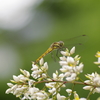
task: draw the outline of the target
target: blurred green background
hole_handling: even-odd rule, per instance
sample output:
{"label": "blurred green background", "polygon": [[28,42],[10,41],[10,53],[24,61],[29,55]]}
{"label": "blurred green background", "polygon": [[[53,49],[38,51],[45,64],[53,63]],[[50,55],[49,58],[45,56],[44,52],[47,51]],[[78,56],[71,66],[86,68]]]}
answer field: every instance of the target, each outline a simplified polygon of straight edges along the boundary
{"label": "blurred green background", "polygon": [[[94,71],[100,72],[97,66],[92,63],[97,60],[94,55],[96,54],[96,52],[100,50],[99,44],[100,40],[100,1],[96,0],[43,0],[4,0],[6,1],[1,1],[0,6],[0,64],[0,85],[0,92],[0,96],[1,100],[20,100],[11,94],[5,94],[6,89],[8,89],[8,87],[6,83],[11,82],[8,80],[12,79],[12,75],[16,75],[20,74],[19,69],[21,68],[30,71],[31,67],[31,61],[35,61],[49,46],[53,42],[61,40],[65,42],[65,44],[72,43],[71,47],[73,47],[75,43],[82,42],[82,45],[77,47],[76,45],[76,49],[77,53],[81,56],[81,60],[84,64],[84,73],[81,74],[81,77],[85,80],[84,74],[89,73],[96,72]],[[59,64],[52,59],[50,54],[45,57],[45,61],[48,61],[49,67],[49,74],[51,75],[55,70],[60,68]],[[76,87],[78,93],[79,93],[80,97],[86,97],[89,91],[85,91],[81,89],[84,86],[78,85]],[[69,40],[67,43],[67,39],[77,36],[81,35],[84,34],[88,36],[84,37],[85,38],[80,37],[78,41],[73,39],[69,43]],[[95,94],[91,96],[91,100],[96,100],[97,98],[100,94]],[[67,93],[63,91],[65,95]]]}

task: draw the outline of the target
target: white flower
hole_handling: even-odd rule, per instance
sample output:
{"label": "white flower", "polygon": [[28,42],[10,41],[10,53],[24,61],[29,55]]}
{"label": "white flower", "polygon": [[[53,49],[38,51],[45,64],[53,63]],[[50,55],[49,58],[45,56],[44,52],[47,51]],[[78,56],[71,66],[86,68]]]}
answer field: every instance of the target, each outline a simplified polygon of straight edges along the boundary
{"label": "white flower", "polygon": [[33,71],[38,70],[38,66],[33,64],[32,65],[31,71],[32,70]]}
{"label": "white flower", "polygon": [[65,100],[67,98],[65,96],[61,96],[58,92],[57,96],[57,100]]}
{"label": "white flower", "polygon": [[8,86],[11,87],[14,85],[11,83],[7,83]]}
{"label": "white flower", "polygon": [[42,78],[47,78],[47,76],[44,72],[42,75]]}
{"label": "white flower", "polygon": [[46,61],[43,66],[40,68],[44,71],[43,72],[48,70],[48,65]]}
{"label": "white flower", "polygon": [[58,71],[55,72],[57,73],[53,73],[53,79],[56,80],[62,81],[64,77],[64,76],[63,72],[62,74],[58,74]]}
{"label": "white flower", "polygon": [[65,53],[65,52],[69,55],[67,56],[66,56],[63,54],[63,57],[60,57],[60,61],[59,62],[62,67],[61,69],[60,67],[60,71],[64,74],[64,78],[65,77],[67,81],[73,81],[79,78],[76,76],[84,71],[83,70],[84,65],[81,63],[79,63],[80,58],[79,55],[77,55],[74,57],[70,56],[75,52],[75,47],[73,47],[70,51],[70,53],[68,49],[65,49],[67,50],[62,53]]}
{"label": "white flower", "polygon": [[22,97],[22,100],[29,99],[31,100],[31,95],[30,97],[31,93],[30,90],[33,85],[35,81],[31,79],[29,79],[30,73],[28,71],[20,69],[22,70],[20,70],[23,74],[24,75],[21,74],[17,76],[13,75],[13,80],[10,81],[13,83],[7,83],[7,84],[9,87],[10,88],[6,90],[6,92],[7,94],[12,93],[14,95],[16,95],[16,97]]}
{"label": "white flower", "polygon": [[40,65],[42,66],[44,63],[44,59],[42,57],[39,62]]}
{"label": "white flower", "polygon": [[39,92],[39,89],[35,87],[31,87],[30,89],[29,87],[29,92],[30,96],[34,98],[35,99],[36,98],[36,94],[35,93]]}
{"label": "white flower", "polygon": [[36,96],[37,100],[47,100],[45,99],[49,98],[46,92],[42,91],[40,91],[36,93],[37,98]]}
{"label": "white flower", "polygon": [[30,73],[28,71],[20,69],[20,70],[24,76],[29,77],[30,77]]}
{"label": "white flower", "polygon": [[17,87],[13,94],[16,95],[20,96],[23,92],[27,90],[28,87],[21,86],[23,87]]}
{"label": "white flower", "polygon": [[47,90],[54,95],[56,92],[56,88],[52,88],[52,89]]}
{"label": "white flower", "polygon": [[79,98],[79,95],[75,92],[77,91],[72,92],[74,93],[74,100],[88,100],[85,98]]}
{"label": "white flower", "polygon": [[[61,88],[57,89],[60,85],[60,87],[65,87],[65,85],[63,85],[61,86],[62,83],[56,82],[52,82],[48,83],[45,83],[45,85],[48,89],[48,92],[52,93],[52,95],[56,94],[56,90],[57,92],[61,90],[59,89]],[[62,78],[58,78],[60,77],[58,76],[57,75],[58,79],[56,80],[60,80],[61,79],[62,81]],[[54,74],[55,79],[56,77],[57,72],[58,73],[57,71],[56,74]],[[62,76],[62,75],[61,74],[61,76]]]}
{"label": "white flower", "polygon": [[95,93],[100,93],[100,87],[96,88],[95,88],[93,92],[93,93],[97,92]]}
{"label": "white flower", "polygon": [[66,50],[65,51],[61,51],[61,54],[64,56],[69,56],[75,53],[75,47],[74,47],[69,51],[66,47]]}
{"label": "white flower", "polygon": [[39,92],[39,89],[34,87],[30,88],[28,90],[24,95],[23,99],[27,100],[25,99],[33,100],[31,99],[36,99],[37,96],[36,95],[37,92]]}
{"label": "white flower", "polygon": [[79,73],[83,71],[84,70],[82,70],[84,66],[81,62],[78,67],[77,65],[76,68],[76,72],[80,72]]}
{"label": "white flower", "polygon": [[72,92],[74,93],[74,98],[75,100],[79,100],[79,97],[77,93],[75,92],[77,91]]}
{"label": "white flower", "polygon": [[28,81],[29,88],[30,87],[34,84],[35,81],[31,79]]}
{"label": "white flower", "polygon": [[70,51],[70,53],[71,55],[75,53],[75,47],[73,47]]}
{"label": "white flower", "polygon": [[50,83],[45,83],[46,87],[51,88],[53,88],[56,83],[57,82],[52,82]]}
{"label": "white flower", "polygon": [[21,96],[24,92],[25,91],[26,91],[28,87],[27,87],[23,85],[24,86],[19,85],[15,84],[17,85],[14,85],[10,88],[6,90],[6,92],[7,94],[12,93],[15,95],[17,96],[15,97],[17,97]]}
{"label": "white flower", "polygon": [[34,65],[34,62],[32,65],[32,70],[31,68],[32,71],[31,76],[34,78],[39,80],[39,81],[47,77],[46,72],[47,74],[48,66],[47,62],[44,63],[43,57],[40,61],[40,64],[39,62],[40,65]]}
{"label": "white flower", "polygon": [[33,71],[31,75],[32,77],[36,79],[39,78],[42,72],[42,70],[40,68],[39,70]]}
{"label": "white flower", "polygon": [[66,77],[67,82],[68,81],[72,81],[76,79],[76,75],[77,74],[74,73],[70,74],[70,76]]}
{"label": "white flower", "polygon": [[12,90],[11,89],[7,89],[5,93],[7,94],[12,93]]}
{"label": "white flower", "polygon": [[84,83],[91,84],[91,81],[89,80],[85,80]]}
{"label": "white flower", "polygon": [[61,66],[66,65],[67,65],[67,62],[62,60],[63,61],[59,61],[59,62]]}
{"label": "white flower", "polygon": [[61,54],[64,56],[69,56],[70,54],[64,51],[61,51]]}
{"label": "white flower", "polygon": [[70,89],[66,89],[67,94],[68,93],[72,93],[72,90]]}
{"label": "white flower", "polygon": [[83,87],[83,89],[92,91],[93,89],[93,93],[97,92],[95,93],[100,93],[100,75],[99,74],[95,72],[95,73],[85,75],[89,80],[84,81],[84,83],[89,84],[90,84],[98,87],[88,86]]}
{"label": "white flower", "polygon": [[35,87],[31,87],[33,88],[29,88],[30,93],[32,94],[39,91],[39,89]]}
{"label": "white flower", "polygon": [[66,61],[66,57],[64,56],[59,58],[61,59],[59,60]]}
{"label": "white flower", "polygon": [[92,88],[92,86],[84,86],[83,89],[87,90],[91,90]]}
{"label": "white flower", "polygon": [[69,66],[73,66],[75,63],[74,58],[72,57],[67,57],[67,63]]}
{"label": "white flower", "polygon": [[21,82],[25,82],[29,80],[29,78],[21,74],[17,76],[13,75],[13,79],[15,80],[11,80],[11,82],[16,83]]}
{"label": "white flower", "polygon": [[[95,85],[100,86],[100,75],[96,72],[94,73],[85,75],[89,80],[90,78],[91,83],[89,83]],[[86,80],[85,82],[87,82]]]}
{"label": "white flower", "polygon": [[[19,82],[20,81],[19,77],[18,77],[14,75],[13,74],[13,78],[15,82]],[[21,76],[22,76],[22,75],[21,74]]]}

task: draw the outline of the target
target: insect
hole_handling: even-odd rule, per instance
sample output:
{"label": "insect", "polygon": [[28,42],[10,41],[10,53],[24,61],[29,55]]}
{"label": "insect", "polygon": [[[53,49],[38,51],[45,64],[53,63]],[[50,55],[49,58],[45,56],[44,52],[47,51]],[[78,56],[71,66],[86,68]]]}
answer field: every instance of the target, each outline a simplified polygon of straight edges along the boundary
{"label": "insect", "polygon": [[[34,63],[35,64],[37,64],[41,58],[42,58],[48,54],[49,53],[53,51],[54,50],[58,50],[63,48],[64,46],[64,42],[63,41],[60,41],[52,43],[48,49],[37,59],[36,60]],[[81,37],[79,36],[75,37],[73,38],[76,38]],[[80,35],[83,36],[87,36],[85,35]],[[71,39],[73,39],[72,37]],[[80,43],[79,42],[79,44],[80,44]]]}
{"label": "insect", "polygon": [[63,41],[60,41],[52,43],[48,49],[36,60],[34,64],[38,63],[40,59],[44,57],[46,55],[56,49],[60,49],[63,48],[64,44],[64,42]]}

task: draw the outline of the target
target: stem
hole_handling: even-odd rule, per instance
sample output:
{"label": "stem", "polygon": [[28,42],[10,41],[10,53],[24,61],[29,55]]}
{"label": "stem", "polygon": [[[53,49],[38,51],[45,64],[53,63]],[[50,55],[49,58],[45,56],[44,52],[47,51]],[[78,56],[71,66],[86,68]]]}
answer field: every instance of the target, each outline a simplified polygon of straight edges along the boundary
{"label": "stem", "polygon": [[89,84],[83,82],[73,81],[75,82],[71,81],[73,82],[67,81],[54,80],[49,81],[47,80],[43,80],[45,81],[34,82],[34,84],[45,83],[54,82],[58,82],[66,84],[66,83],[70,83],[83,85],[91,86],[96,87],[100,87],[99,85],[95,85]]}
{"label": "stem", "polygon": [[92,91],[90,91],[87,97],[87,100],[89,100],[90,95],[94,92],[93,91],[96,87],[95,86],[92,90]]}
{"label": "stem", "polygon": [[56,93],[55,96],[57,94],[60,87],[64,84],[66,83],[63,83],[59,85],[56,89]]}
{"label": "stem", "polygon": [[85,82],[80,78],[78,79],[82,82]]}
{"label": "stem", "polygon": [[72,92],[70,96],[70,100],[71,99],[74,89],[75,85],[74,83],[72,87]]}

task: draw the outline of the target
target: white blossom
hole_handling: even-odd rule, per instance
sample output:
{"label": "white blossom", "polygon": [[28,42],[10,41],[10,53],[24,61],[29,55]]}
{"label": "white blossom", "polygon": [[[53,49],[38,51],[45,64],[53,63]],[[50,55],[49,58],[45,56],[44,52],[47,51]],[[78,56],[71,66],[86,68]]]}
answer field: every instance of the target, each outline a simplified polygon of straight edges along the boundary
{"label": "white blossom", "polygon": [[65,96],[61,96],[58,92],[57,96],[57,100],[65,100],[67,98]]}
{"label": "white blossom", "polygon": [[84,86],[83,89],[87,90],[91,90],[92,88],[92,86]]}
{"label": "white blossom", "polygon": [[43,59],[40,60],[40,65],[35,65],[33,62],[32,67],[32,69],[31,67],[32,72],[31,76],[36,79],[40,80],[46,78],[48,76],[46,74],[48,69],[48,65],[46,61],[45,64]]}
{"label": "white blossom", "polygon": [[46,61],[43,66],[42,65],[41,69],[46,72],[48,69],[48,65]]}
{"label": "white blossom", "polygon": [[40,91],[36,93],[37,98],[36,96],[37,100],[47,100],[45,99],[49,98],[46,92],[42,91]]}
{"label": "white blossom", "polygon": [[67,94],[68,93],[72,93],[72,90],[70,89],[66,89]]}
{"label": "white blossom", "polygon": [[30,73],[28,71],[20,69],[20,70],[24,76],[29,77],[30,77]]}
{"label": "white blossom", "polygon": [[73,47],[70,51],[69,53],[69,50],[63,51],[65,52],[63,53],[67,52],[65,53],[69,55],[67,56],[66,57],[64,53],[63,56],[64,57],[60,57],[60,62],[59,62],[62,67],[61,69],[60,67],[60,70],[64,75],[65,76],[67,81],[73,81],[77,79],[77,75],[83,72],[83,67],[85,66],[81,63],[79,63],[80,57],[78,55],[74,57],[70,56],[75,52],[75,47]]}
{"label": "white blossom", "polygon": [[44,59],[42,57],[39,62],[40,65],[42,66],[44,63]]}
{"label": "white blossom", "polygon": [[34,70],[38,70],[38,66],[33,64],[32,63],[32,67],[31,70],[36,71]]}
{"label": "white blossom", "polygon": [[52,88],[48,90],[48,91],[54,95],[55,93],[56,95],[56,88]]}
{"label": "white blossom", "polygon": [[75,92],[77,91],[72,92],[74,93],[74,100],[88,100],[85,98],[79,98],[79,95]]}
{"label": "white blossom", "polygon": [[71,55],[75,53],[75,47],[73,47],[70,51],[70,53]]}
{"label": "white blossom", "polygon": [[93,85],[98,86],[94,88],[93,86],[84,86],[83,89],[92,91],[93,89],[93,93],[97,92],[95,93],[100,93],[100,75],[99,74],[95,72],[95,73],[85,75],[89,80],[84,81],[84,83]]}
{"label": "white blossom", "polygon": [[11,83],[7,83],[8,86],[11,87],[14,85]]}

